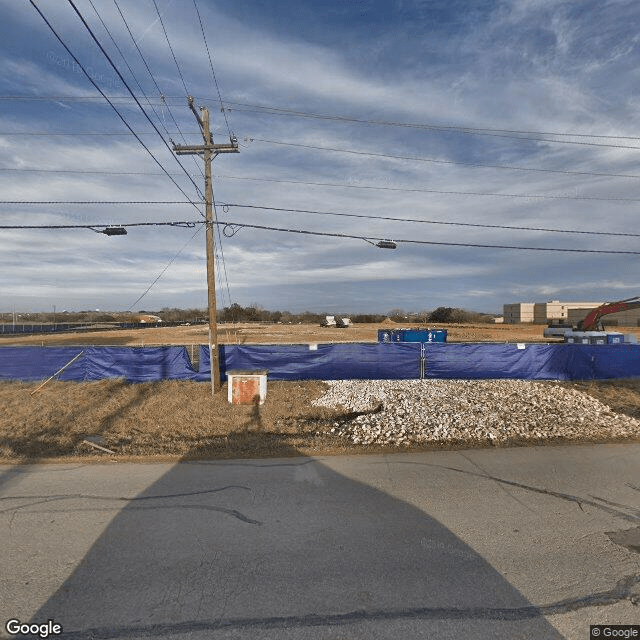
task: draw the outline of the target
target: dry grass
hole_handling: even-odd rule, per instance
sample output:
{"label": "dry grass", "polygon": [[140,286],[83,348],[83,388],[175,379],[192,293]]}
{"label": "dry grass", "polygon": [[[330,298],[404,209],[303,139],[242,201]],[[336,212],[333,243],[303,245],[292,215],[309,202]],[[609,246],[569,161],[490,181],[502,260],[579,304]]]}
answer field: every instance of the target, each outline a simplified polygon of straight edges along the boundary
{"label": "dry grass", "polygon": [[337,418],[337,411],[311,406],[311,401],[323,393],[326,384],[319,382],[269,382],[267,402],[262,406],[230,405],[227,400],[226,386],[212,398],[210,384],[176,381],[136,384],[129,384],[121,380],[105,380],[91,383],[52,382],[34,396],[30,395],[37,385],[33,383],[6,382],[0,384],[0,403],[6,408],[0,419],[0,459],[7,461],[32,461],[36,459],[102,455],[83,441],[88,436],[97,436],[100,445],[117,452],[118,458],[136,456],[177,456],[183,458],[271,457],[312,454],[320,449],[327,450],[326,443],[316,432]]}
{"label": "dry grass", "polygon": [[570,385],[581,391],[589,394],[612,408],[615,412],[628,415],[636,419],[640,419],[640,380],[636,379],[615,379],[604,381],[591,381],[570,383]]}
{"label": "dry grass", "polygon": [[[27,462],[48,459],[109,458],[82,441],[88,436],[100,436],[99,443],[117,453],[117,459],[284,457],[295,455],[323,455],[385,451],[382,447],[363,447],[336,440],[328,431],[334,422],[348,420],[354,416],[340,411],[313,407],[310,402],[324,392],[325,384],[319,381],[293,382],[269,382],[267,401],[262,407],[229,405],[225,388],[213,398],[208,383],[167,381],[155,383],[128,384],[120,379],[87,383],[52,382],[31,397],[37,383],[0,382],[0,405],[5,409],[0,416],[0,462]],[[125,345],[176,344],[197,345],[207,342],[206,326],[156,328],[42,336],[1,337],[0,345],[120,344]],[[375,342],[379,325],[358,325],[344,330],[306,325],[275,325],[243,324],[220,328],[220,341],[224,343],[325,343],[345,341]],[[543,327],[539,325],[467,325],[433,326],[433,328],[448,328],[450,342],[541,342]],[[572,383],[575,387],[596,397],[618,412],[640,418],[640,380],[615,380],[602,382]],[[450,443],[447,448],[483,446],[487,443]],[[198,356],[196,347],[190,353]]]}
{"label": "dry grass", "polygon": [[[360,446],[332,436],[329,429],[336,423],[351,420],[356,415],[342,410],[314,407],[310,402],[324,393],[327,384],[320,381],[269,382],[267,400],[263,406],[241,406],[228,403],[226,386],[212,398],[210,384],[184,381],[170,381],[136,384],[114,379],[87,383],[53,382],[32,396],[36,383],[0,382],[0,402],[5,409],[0,416],[0,462],[18,462],[86,460],[102,459],[141,460],[285,457],[301,455],[332,455],[396,451],[394,446]],[[598,398],[616,410],[640,418],[640,381],[632,380],[602,382],[567,383]],[[411,450],[446,449],[485,447],[487,442],[465,442],[425,445]],[[98,444],[113,451],[115,456],[97,450],[83,441],[96,435]],[[521,442],[513,441],[510,445],[556,444],[560,441]]]}

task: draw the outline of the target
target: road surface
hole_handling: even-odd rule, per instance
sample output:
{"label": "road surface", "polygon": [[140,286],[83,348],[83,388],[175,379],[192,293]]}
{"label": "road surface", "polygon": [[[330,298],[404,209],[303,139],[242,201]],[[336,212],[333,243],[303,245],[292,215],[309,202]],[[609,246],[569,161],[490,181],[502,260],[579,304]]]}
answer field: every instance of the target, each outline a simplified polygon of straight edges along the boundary
{"label": "road surface", "polygon": [[[0,466],[0,637],[13,638],[5,624],[49,624],[48,636],[82,640],[109,638],[358,639],[588,639],[590,624],[640,624],[640,443],[520,448],[334,457],[184,462],[173,464],[71,464]],[[61,635],[52,634],[53,625],[61,625]]]}

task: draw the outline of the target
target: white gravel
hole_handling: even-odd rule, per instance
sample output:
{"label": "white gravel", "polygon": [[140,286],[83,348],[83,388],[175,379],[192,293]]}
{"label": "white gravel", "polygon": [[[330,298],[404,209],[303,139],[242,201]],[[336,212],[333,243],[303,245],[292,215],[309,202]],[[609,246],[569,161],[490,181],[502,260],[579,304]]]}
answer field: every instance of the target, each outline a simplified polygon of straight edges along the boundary
{"label": "white gravel", "polygon": [[314,402],[315,406],[340,407],[351,412],[369,412],[344,422],[335,422],[331,432],[356,444],[389,444],[405,446],[415,443],[438,442],[482,441],[496,444],[516,440],[537,441],[558,438],[595,438],[599,439],[640,436],[640,420],[613,412],[609,407],[585,393],[565,387],[557,383],[514,380],[392,380],[372,381],[346,380],[342,381],[326,381],[330,386],[327,393]]}

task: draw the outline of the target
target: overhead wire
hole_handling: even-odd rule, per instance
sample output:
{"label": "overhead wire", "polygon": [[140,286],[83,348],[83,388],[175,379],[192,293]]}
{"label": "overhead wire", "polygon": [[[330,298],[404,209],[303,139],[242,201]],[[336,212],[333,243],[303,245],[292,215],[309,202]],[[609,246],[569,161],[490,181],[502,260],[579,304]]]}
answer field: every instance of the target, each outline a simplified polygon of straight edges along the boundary
{"label": "overhead wire", "polygon": [[[132,90],[120,71],[114,63],[109,55],[94,33],[84,17],[78,9],[73,0],[67,0],[95,43],[116,73],[126,89],[134,100],[137,106],[159,136],[163,143],[181,168],[198,193],[201,193],[199,187],[192,177],[173,152],[171,148]],[[184,195],[187,197],[184,191],[181,189]]]}
{"label": "overhead wire", "polygon": [[[410,156],[403,156],[326,147],[257,138],[249,138],[249,140],[271,144],[303,147],[304,148],[386,158],[409,160],[452,165],[467,166],[477,168],[488,168],[527,172],[536,172],[556,174],[588,176],[629,178],[638,179],[640,175],[632,174],[586,171],[578,171],[544,168],[525,167],[510,165],[502,165],[467,162]],[[86,96],[0,96],[0,99],[31,100],[94,100],[98,97]],[[639,139],[631,136],[609,136],[597,134],[557,133],[538,132],[544,135],[562,135],[580,137],[592,137],[616,139]]]}
{"label": "overhead wire", "polygon": [[225,101],[225,105],[237,105],[250,108],[230,109],[234,110],[272,115],[289,116],[338,122],[418,129],[425,131],[445,132],[507,138],[519,140],[541,142],[630,149],[640,149],[640,146],[636,146],[569,140],[558,140],[531,136],[547,136],[608,139],[631,140],[640,140],[640,137],[566,133],[550,132],[523,131],[504,129],[480,128],[422,123],[415,123],[367,119],[299,111],[283,108],[254,105]]}
{"label": "overhead wire", "polygon": [[[147,71],[157,90],[161,106],[166,107],[167,111],[184,143],[186,144],[186,138],[179,125],[170,107],[167,103],[164,95],[158,84],[142,51],[117,1],[113,0],[115,5],[129,35]],[[202,169],[198,163],[196,158],[191,156],[203,180],[204,176]],[[171,140],[171,135],[162,121],[162,125],[170,140]],[[197,191],[201,198],[203,194],[198,187]],[[147,98],[149,102],[151,101]]]}
{"label": "overhead wire", "polygon": [[[158,120],[162,124],[161,119],[155,108],[144,91],[125,55],[119,46],[105,22],[95,6],[92,0],[88,0],[95,13],[114,46],[125,64],[142,95]],[[164,126],[165,131],[168,136],[168,130]]]}
{"label": "overhead wire", "polygon": [[[158,99],[160,100],[160,104],[167,107],[167,111],[180,135],[184,138],[184,135],[180,128],[178,123],[167,103],[166,98],[158,84],[158,83],[136,39],[133,34],[129,25],[117,1],[118,0],[113,0],[114,4],[116,7],[128,33],[156,89],[158,93]],[[168,130],[166,134],[170,135]],[[184,97],[181,98],[183,101]]]}
{"label": "overhead wire", "polygon": [[219,86],[215,72],[212,57],[206,37],[205,31],[201,15],[198,8],[196,0],[193,0],[194,7],[198,18],[202,36],[208,59],[209,65],[215,88],[217,92],[220,105],[229,136],[231,139],[232,134],[223,102]]}
{"label": "overhead wire", "polygon": [[[143,299],[169,268],[182,253],[185,249],[201,231],[202,226],[198,226],[195,232],[170,260],[146,289],[128,308],[127,311],[129,311]],[[199,220],[198,224],[203,225]],[[178,226],[174,224],[173,226]]]}
{"label": "overhead wire", "polygon": [[29,0],[31,4],[57,39],[81,70],[94,87],[108,103],[115,112],[119,118],[131,133],[152,158],[157,165],[161,168],[163,172],[187,199],[197,210],[197,205],[191,201],[191,199],[178,183],[172,177],[158,159],[137,134],[121,113],[97,84],[79,60],[62,39],[53,26],[45,16],[33,0]]}
{"label": "overhead wire", "polygon": [[[507,134],[546,136],[586,138],[595,138],[613,140],[640,140],[640,136],[632,136],[590,133],[524,130],[466,126],[428,123],[419,123],[379,120],[360,118],[331,114],[322,114],[265,105],[258,105],[231,101],[223,98],[222,101],[225,112],[233,111],[235,106],[247,107],[247,112],[264,113],[268,114],[297,116],[314,119],[329,120],[407,128],[412,128],[475,134],[491,134],[496,133]],[[0,100],[32,100],[55,101],[88,101],[100,99],[96,96],[40,96],[12,95],[10,96],[0,96]],[[182,100],[183,96],[162,96],[163,100]],[[112,96],[112,100],[130,100],[130,96]],[[541,140],[535,138],[539,141],[564,143],[566,141]],[[231,109],[224,107],[224,105],[232,105]],[[610,145],[614,148],[618,145]]]}
{"label": "overhead wire", "polygon": [[[350,184],[269,178],[262,178],[247,176],[237,176],[225,174],[218,174],[213,176],[218,179],[245,181],[268,182],[280,184],[294,184],[335,188],[354,189],[408,193],[428,193],[442,195],[534,199],[571,200],[619,203],[633,203],[640,202],[640,198],[625,198],[598,196],[589,196],[561,194],[548,194],[528,193],[524,194],[468,191],[457,191],[437,189],[402,187],[393,187],[374,185]],[[47,169],[12,167],[0,167],[0,171],[58,173],[69,173],[107,175],[155,176],[164,174],[156,172],[144,172],[68,169]],[[624,177],[640,177],[628,175]]]}
{"label": "overhead wire", "polygon": [[[211,52],[208,44],[202,19],[196,0],[192,0],[199,24],[203,41],[207,56],[213,84],[217,92],[220,105],[229,137],[230,141],[233,137],[229,122],[223,105],[222,98],[213,63]],[[221,261],[228,300],[228,304],[231,305],[231,297],[230,286],[224,253],[223,241],[220,226],[216,224],[216,228]],[[215,196],[213,196],[212,208],[213,207],[214,220],[218,223],[218,216]],[[220,278],[220,283],[222,286],[222,274],[218,271]]]}
{"label": "overhead wire", "polygon": [[507,225],[445,221],[428,220],[417,218],[409,218],[337,212],[272,207],[268,206],[232,203],[220,203],[224,211],[232,207],[296,213],[322,215],[354,218],[412,223],[481,228],[527,231],[557,233],[625,237],[640,237],[640,233],[627,232],[595,231],[571,229],[564,229]]}
{"label": "overhead wire", "polygon": [[[561,229],[545,227],[531,227],[525,226],[431,220],[418,218],[412,218],[340,212],[277,207],[262,205],[235,203],[220,203],[226,213],[231,207],[272,211],[354,218],[424,224],[510,230],[573,234],[620,237],[640,237],[640,233],[605,231],[596,231],[581,229]],[[165,205],[188,204],[181,201],[0,201],[0,204],[65,205]],[[31,228],[33,227],[17,225],[10,228]],[[152,225],[161,223],[135,223],[139,225],[147,224]],[[63,228],[74,228],[74,225],[60,227]],[[55,228],[38,226],[34,228]],[[214,207],[218,206],[214,200]]]}
{"label": "overhead wire", "polygon": [[[89,2],[108,35],[122,59],[146,102],[153,112],[157,120],[170,140],[171,136],[163,120],[158,113],[147,95],[123,52],[114,38],[111,32],[99,13],[92,0],[89,0]],[[179,132],[180,128],[174,117],[174,123]],[[201,191],[197,188],[197,192],[200,197],[203,197]],[[121,16],[125,19],[121,12]],[[141,53],[138,46],[138,51]]]}
{"label": "overhead wire", "polygon": [[438,164],[466,166],[477,168],[490,168],[526,172],[553,173],[569,175],[594,176],[603,177],[640,178],[640,175],[565,170],[545,168],[535,168],[507,165],[499,165],[447,160],[414,156],[408,156],[388,154],[330,147],[257,138],[249,138],[249,141],[277,145],[296,147],[300,148],[374,157],[405,160]]}
{"label": "overhead wire", "polygon": [[165,221],[129,222],[121,224],[106,224],[99,222],[94,223],[57,225],[50,224],[48,225],[41,224],[17,225],[0,225],[0,229],[5,230],[49,230],[72,229],[93,229],[101,227],[121,227],[125,228],[132,227],[171,227],[192,228],[198,225],[206,224],[202,219],[197,220]]}
{"label": "overhead wire", "polygon": [[[496,244],[470,243],[398,238],[393,238],[394,243],[459,247],[528,251],[563,252],[586,254],[607,254],[640,255],[640,251],[550,247],[540,247]],[[361,235],[303,229],[252,224],[228,220],[220,220],[212,222],[228,230],[227,237],[233,237],[239,229],[245,228],[287,233],[316,236],[364,240],[369,242],[373,240],[388,241],[389,237],[378,237],[370,235]],[[43,225],[0,225],[0,230],[30,230],[95,229],[104,225],[100,224]],[[208,223],[202,220],[190,221],[154,222],[111,224],[106,227],[120,227],[165,226],[189,228],[198,225],[203,226]]]}
{"label": "overhead wire", "polygon": [[[394,238],[393,243],[399,243],[476,248],[535,251],[601,254],[615,254],[640,255],[640,251],[583,249],[548,247],[537,247],[472,243],[463,243],[427,240],[407,239]],[[331,232],[314,231],[301,229],[286,228],[226,221],[220,221],[219,223],[231,229],[231,236],[235,235],[234,227],[245,228],[319,236],[366,240],[389,241],[388,237],[377,237]]]}
{"label": "overhead wire", "polygon": [[185,96],[190,95],[188,90],[181,70],[169,39],[167,31],[156,1],[157,0],[152,0],[162,28],[169,48],[183,86],[185,92]]}
{"label": "overhead wire", "polygon": [[[193,204],[193,202],[175,201],[104,201],[96,200],[56,201],[34,201],[6,200],[0,202],[0,204],[35,205],[115,205],[113,204],[122,205],[184,205]],[[203,201],[198,204],[204,204]]]}
{"label": "overhead wire", "polygon": [[290,184],[298,184],[312,186],[320,186],[355,189],[360,189],[403,192],[404,193],[429,193],[441,195],[492,197],[510,198],[588,200],[611,202],[633,203],[640,201],[640,197],[636,198],[617,198],[593,196],[541,194],[525,194],[463,191],[455,191],[434,189],[399,187],[388,187],[372,185],[359,185],[304,181],[263,178],[241,177],[225,175],[220,175],[219,178],[252,181],[259,181]]}

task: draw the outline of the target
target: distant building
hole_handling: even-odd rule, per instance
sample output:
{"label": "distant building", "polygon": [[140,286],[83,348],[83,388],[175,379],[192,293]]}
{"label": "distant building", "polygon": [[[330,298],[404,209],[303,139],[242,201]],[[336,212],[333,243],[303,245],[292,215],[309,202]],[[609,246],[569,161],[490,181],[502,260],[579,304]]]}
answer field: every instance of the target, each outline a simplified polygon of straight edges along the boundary
{"label": "distant building", "polygon": [[514,303],[503,305],[503,313],[504,323],[510,324],[521,323],[533,323],[534,319],[534,303]]}
{"label": "distant building", "polygon": [[[542,303],[515,303],[503,305],[504,323],[531,323],[542,324],[563,323],[575,325],[586,317],[590,311],[605,303],[603,302],[564,302],[557,300],[554,300]],[[640,326],[640,309],[635,309],[615,313],[602,318],[603,324],[611,326]]]}

